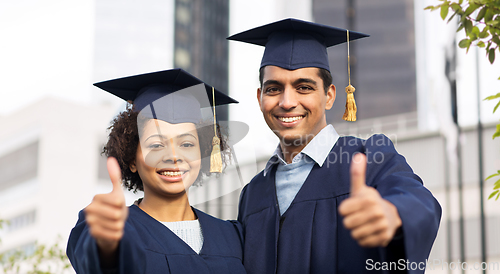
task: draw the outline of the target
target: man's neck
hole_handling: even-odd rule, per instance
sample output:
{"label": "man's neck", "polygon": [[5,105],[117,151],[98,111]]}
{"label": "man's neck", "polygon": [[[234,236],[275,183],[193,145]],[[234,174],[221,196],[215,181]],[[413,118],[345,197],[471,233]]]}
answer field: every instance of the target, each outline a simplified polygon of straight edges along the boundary
{"label": "man's neck", "polygon": [[307,135],[307,138],[303,138],[300,143],[296,140],[286,140],[284,139],[280,140],[280,145],[283,156],[283,158],[287,164],[293,163],[292,162],[294,157],[298,154],[327,126],[326,122],[325,125],[319,130],[318,130],[316,134],[310,133],[312,134]]}
{"label": "man's neck", "polygon": [[283,158],[287,164],[290,164],[295,156],[300,153],[307,144],[304,144],[300,146],[295,146],[288,144],[283,144],[287,142],[280,142],[280,145],[283,156]]}

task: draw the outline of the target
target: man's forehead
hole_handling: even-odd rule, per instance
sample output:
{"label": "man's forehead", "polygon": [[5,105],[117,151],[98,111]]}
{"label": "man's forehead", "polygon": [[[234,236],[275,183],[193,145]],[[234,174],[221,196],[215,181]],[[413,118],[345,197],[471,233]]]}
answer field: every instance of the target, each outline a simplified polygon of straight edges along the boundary
{"label": "man's forehead", "polygon": [[294,81],[301,79],[310,79],[315,81],[319,84],[322,84],[322,79],[320,75],[320,69],[315,67],[311,67],[301,68],[293,70],[290,70],[275,66],[266,66],[262,68],[263,78],[264,83],[269,80],[285,79],[289,80]]}

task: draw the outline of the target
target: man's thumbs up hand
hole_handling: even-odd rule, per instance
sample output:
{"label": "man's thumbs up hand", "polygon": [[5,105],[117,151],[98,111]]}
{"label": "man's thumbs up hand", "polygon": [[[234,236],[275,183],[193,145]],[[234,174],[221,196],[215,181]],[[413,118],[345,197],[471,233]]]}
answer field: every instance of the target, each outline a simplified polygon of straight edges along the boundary
{"label": "man's thumbs up hand", "polygon": [[391,203],[381,197],[377,190],[366,185],[366,170],[367,160],[365,154],[359,153],[353,156],[350,170],[351,184],[351,190],[350,197],[342,202],[339,208],[339,212],[344,218],[343,222],[346,229],[350,230],[353,238],[363,247],[370,247],[387,246],[394,236],[397,230],[402,224],[396,207]]}
{"label": "man's thumbs up hand", "polygon": [[113,190],[109,193],[95,195],[93,201],[85,209],[85,217],[91,235],[95,238],[101,254],[104,258],[108,256],[113,256],[124,233],[124,228],[128,213],[128,209],[125,204],[125,199],[123,190],[121,186],[121,171],[117,160],[110,156],[107,161],[107,167],[110,178],[113,185]]}
{"label": "man's thumbs up hand", "polygon": [[351,197],[357,195],[361,195],[365,192],[368,187],[366,184],[366,155],[359,153],[354,156],[352,160],[350,173],[351,183],[351,191],[350,193]]}

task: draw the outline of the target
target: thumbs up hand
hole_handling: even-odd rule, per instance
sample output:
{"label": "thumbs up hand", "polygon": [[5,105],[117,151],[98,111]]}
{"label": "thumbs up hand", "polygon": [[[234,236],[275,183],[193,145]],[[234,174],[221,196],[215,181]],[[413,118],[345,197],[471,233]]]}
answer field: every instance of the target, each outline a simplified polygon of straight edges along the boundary
{"label": "thumbs up hand", "polygon": [[383,247],[387,246],[394,236],[397,230],[402,224],[397,208],[390,202],[382,198],[376,189],[366,185],[366,166],[367,160],[364,154],[358,153],[353,157],[350,170],[351,178],[351,190],[350,197],[342,202],[339,207],[339,212],[344,218],[343,223],[346,229],[351,230],[351,235],[362,247]]}
{"label": "thumbs up hand", "polygon": [[84,209],[86,220],[91,236],[95,238],[99,249],[101,258],[105,260],[109,259],[112,260],[122,237],[124,233],[124,228],[128,213],[128,209],[125,204],[125,200],[124,193],[121,186],[121,171],[117,160],[110,156],[107,161],[107,167],[110,178],[113,185],[113,190],[109,193],[95,195],[92,202]]}

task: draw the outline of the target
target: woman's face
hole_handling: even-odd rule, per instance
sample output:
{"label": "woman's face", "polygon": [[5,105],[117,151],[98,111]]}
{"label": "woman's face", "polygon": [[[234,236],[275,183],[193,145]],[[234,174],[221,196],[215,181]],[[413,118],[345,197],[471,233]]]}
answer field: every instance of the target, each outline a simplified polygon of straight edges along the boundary
{"label": "woman's face", "polygon": [[130,167],[133,172],[137,171],[143,183],[145,195],[149,193],[160,196],[168,196],[184,194],[189,187],[194,183],[200,171],[201,163],[201,157],[199,139],[195,125],[192,123],[171,124],[160,120],[152,119],[145,122],[144,125],[139,125],[139,139],[140,143],[137,149],[135,164]]}

